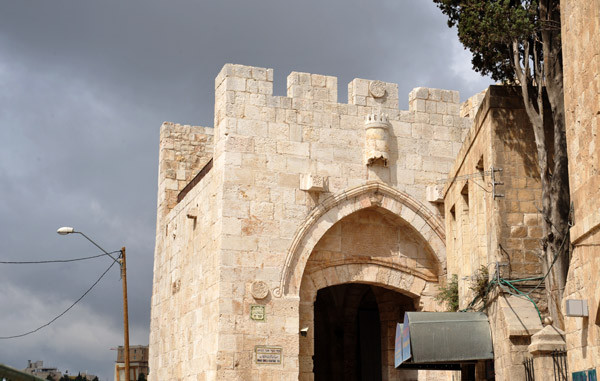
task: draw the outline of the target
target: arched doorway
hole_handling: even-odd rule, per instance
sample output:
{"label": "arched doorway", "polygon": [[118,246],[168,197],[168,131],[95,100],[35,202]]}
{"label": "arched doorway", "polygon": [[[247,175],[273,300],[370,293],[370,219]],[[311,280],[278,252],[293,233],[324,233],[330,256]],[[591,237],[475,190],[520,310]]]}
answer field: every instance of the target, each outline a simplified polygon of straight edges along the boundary
{"label": "arched doorway", "polygon": [[356,283],[350,283],[325,288],[318,291],[314,307],[314,365],[313,372],[315,381],[326,380],[341,380],[374,381],[389,379],[389,375],[401,372],[394,369],[394,338],[396,322],[402,319],[405,311],[414,311],[414,300],[395,291],[372,285]]}
{"label": "arched doorway", "polygon": [[406,311],[438,309],[434,300],[438,278],[442,265],[426,239],[406,220],[382,208],[375,206],[358,210],[344,217],[332,225],[320,238],[313,248],[305,266],[300,285],[300,328],[308,331],[307,336],[301,337],[299,347],[300,379],[315,380],[371,380],[416,379],[416,370],[395,370],[394,365],[394,336],[397,322],[401,322]]}

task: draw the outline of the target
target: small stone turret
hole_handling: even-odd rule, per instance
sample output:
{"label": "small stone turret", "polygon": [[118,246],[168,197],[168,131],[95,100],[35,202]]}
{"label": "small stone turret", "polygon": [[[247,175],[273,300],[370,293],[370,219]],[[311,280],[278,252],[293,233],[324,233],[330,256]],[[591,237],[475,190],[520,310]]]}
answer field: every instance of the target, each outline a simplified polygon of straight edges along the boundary
{"label": "small stone turret", "polygon": [[365,118],[365,127],[366,131],[365,136],[365,164],[369,166],[378,164],[379,163],[387,168],[389,157],[388,128],[390,125],[388,115],[383,113],[378,114],[368,114]]}

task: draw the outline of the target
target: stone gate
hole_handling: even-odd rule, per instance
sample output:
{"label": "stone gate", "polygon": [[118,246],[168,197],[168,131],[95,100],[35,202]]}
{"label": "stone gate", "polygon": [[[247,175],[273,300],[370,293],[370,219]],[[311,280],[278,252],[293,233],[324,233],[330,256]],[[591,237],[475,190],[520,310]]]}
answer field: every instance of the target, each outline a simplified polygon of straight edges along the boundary
{"label": "stone gate", "polygon": [[[393,368],[393,330],[405,311],[432,311],[440,309],[433,299],[439,280],[446,277],[445,232],[440,206],[441,188],[435,183],[447,176],[472,120],[459,116],[459,92],[418,87],[409,94],[409,110],[399,110],[397,84],[355,78],[348,86],[348,103],[338,103],[336,77],[294,72],[288,76],[288,96],[272,96],[272,69],[227,64],[215,80],[215,129],[164,123],[161,129],[157,228],[151,322],[150,353],[151,378],[155,380],[264,379],[288,380],[341,377],[347,379],[363,371],[377,372],[384,380],[401,376],[416,379],[416,371],[400,371]],[[371,352],[360,348],[380,348]]]}

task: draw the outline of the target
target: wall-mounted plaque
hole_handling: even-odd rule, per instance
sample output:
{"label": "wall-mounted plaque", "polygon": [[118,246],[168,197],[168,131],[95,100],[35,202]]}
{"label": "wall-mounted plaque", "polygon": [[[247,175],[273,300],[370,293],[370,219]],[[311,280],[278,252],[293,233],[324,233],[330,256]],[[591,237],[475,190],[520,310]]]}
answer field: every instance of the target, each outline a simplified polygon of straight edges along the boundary
{"label": "wall-mounted plaque", "polygon": [[255,321],[265,321],[265,306],[263,305],[251,305],[250,308],[250,318]]}
{"label": "wall-mounted plaque", "polygon": [[282,363],[282,347],[262,346],[255,346],[255,360],[257,364],[277,365]]}

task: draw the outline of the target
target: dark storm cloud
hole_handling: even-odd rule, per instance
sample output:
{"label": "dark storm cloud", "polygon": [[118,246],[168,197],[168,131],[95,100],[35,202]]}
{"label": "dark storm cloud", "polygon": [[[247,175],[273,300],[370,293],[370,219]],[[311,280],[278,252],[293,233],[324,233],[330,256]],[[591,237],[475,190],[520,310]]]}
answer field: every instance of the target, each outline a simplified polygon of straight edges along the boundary
{"label": "dark storm cloud", "polygon": [[[398,82],[401,102],[413,87],[423,86],[460,89],[463,100],[489,83],[469,71],[469,59],[456,40],[455,32],[447,28],[443,15],[428,1],[265,1],[133,1],[40,1],[22,0],[0,4],[0,195],[0,257],[7,260],[75,257],[97,254],[96,248],[79,236],[58,237],[54,229],[71,224],[111,251],[127,245],[132,344],[147,344],[154,244],[159,126],[163,120],[209,126],[213,124],[214,78],[225,62],[275,68],[275,94],[285,95],[286,77],[292,70],[338,76],[339,102],[345,102],[346,84],[356,77]],[[118,270],[113,269],[89,296],[53,325],[31,336],[0,344],[1,361],[21,369],[29,358],[72,371],[87,370],[109,380],[116,354],[108,348],[118,346],[122,337],[121,288]],[[21,333],[45,323],[79,297],[111,263],[106,257],[70,265],[0,267],[0,302],[6,312],[0,318],[0,336]]]}

